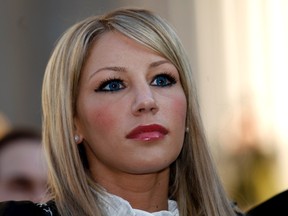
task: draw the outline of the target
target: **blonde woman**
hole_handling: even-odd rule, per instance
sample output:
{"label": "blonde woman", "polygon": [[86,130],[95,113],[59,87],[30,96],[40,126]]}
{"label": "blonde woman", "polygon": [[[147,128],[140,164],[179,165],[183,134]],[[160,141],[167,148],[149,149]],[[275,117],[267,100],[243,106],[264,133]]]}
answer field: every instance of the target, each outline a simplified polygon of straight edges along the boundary
{"label": "blonde woman", "polygon": [[[102,16],[88,18],[70,28],[58,42],[47,66],[43,84],[42,102],[43,110],[43,138],[49,166],[51,202],[34,205],[35,215],[39,215],[39,211],[52,215],[73,216],[136,215],[227,216],[241,214],[236,212],[221,185],[212,162],[206,143],[198,108],[191,70],[187,57],[175,32],[162,18],[146,10],[136,9],[120,9]],[[27,210],[29,204],[15,204]],[[5,203],[6,210],[12,209],[14,205]]]}

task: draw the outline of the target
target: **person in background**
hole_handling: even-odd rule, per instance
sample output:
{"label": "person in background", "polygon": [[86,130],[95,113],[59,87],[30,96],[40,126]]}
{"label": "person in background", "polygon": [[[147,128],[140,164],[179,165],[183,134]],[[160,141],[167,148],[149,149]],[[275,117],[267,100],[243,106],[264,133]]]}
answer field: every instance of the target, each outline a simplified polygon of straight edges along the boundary
{"label": "person in background", "polygon": [[7,216],[19,213],[32,215],[91,216],[110,215],[135,216],[224,216],[243,215],[235,207],[224,191],[215,169],[206,142],[198,107],[197,96],[189,62],[182,45],[174,30],[159,16],[146,9],[117,9],[102,16],[92,16],[76,24],[67,30],[58,42],[47,65],[43,82],[42,100],[43,116],[43,139],[49,170],[50,202],[39,204],[15,202],[1,203],[0,208]]}
{"label": "person in background", "polygon": [[15,200],[30,200],[34,202],[40,202],[45,196],[47,180],[47,169],[43,153],[41,138],[40,134],[33,130],[20,128],[22,129],[13,129],[3,136],[0,142],[0,201]]}

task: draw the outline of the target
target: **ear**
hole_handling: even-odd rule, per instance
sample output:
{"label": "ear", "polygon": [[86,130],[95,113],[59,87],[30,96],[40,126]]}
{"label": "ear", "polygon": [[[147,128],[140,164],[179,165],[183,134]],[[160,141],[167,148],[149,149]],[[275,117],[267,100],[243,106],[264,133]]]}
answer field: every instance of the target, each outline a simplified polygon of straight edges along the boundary
{"label": "ear", "polygon": [[76,144],[79,144],[83,142],[83,138],[80,121],[75,117],[74,120],[74,140]]}

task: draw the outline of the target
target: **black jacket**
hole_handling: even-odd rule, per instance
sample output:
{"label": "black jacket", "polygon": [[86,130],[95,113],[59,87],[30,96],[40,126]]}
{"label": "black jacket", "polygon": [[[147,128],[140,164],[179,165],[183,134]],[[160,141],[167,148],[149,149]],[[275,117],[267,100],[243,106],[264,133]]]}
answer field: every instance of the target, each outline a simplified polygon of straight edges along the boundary
{"label": "black jacket", "polygon": [[288,216],[288,190],[278,194],[264,202],[254,207],[247,212],[247,216]]}
{"label": "black jacket", "polygon": [[8,202],[4,202],[0,203],[0,216],[59,216],[59,214],[53,201],[51,201],[46,204],[36,204],[30,201],[6,201]]}

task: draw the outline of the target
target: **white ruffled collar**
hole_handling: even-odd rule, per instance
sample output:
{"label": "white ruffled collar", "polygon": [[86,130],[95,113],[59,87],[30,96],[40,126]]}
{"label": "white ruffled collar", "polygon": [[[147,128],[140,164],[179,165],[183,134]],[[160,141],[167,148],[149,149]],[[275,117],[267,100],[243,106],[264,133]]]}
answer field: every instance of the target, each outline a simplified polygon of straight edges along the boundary
{"label": "white ruffled collar", "polygon": [[151,213],[141,210],[137,209],[133,209],[129,202],[118,196],[109,193],[105,191],[102,192],[104,193],[98,193],[94,190],[92,190],[96,193],[100,203],[101,203],[101,208],[104,214],[108,216],[108,215],[119,216],[179,216],[178,206],[177,205],[176,201],[172,200],[168,200],[168,210],[164,210],[156,212]]}

